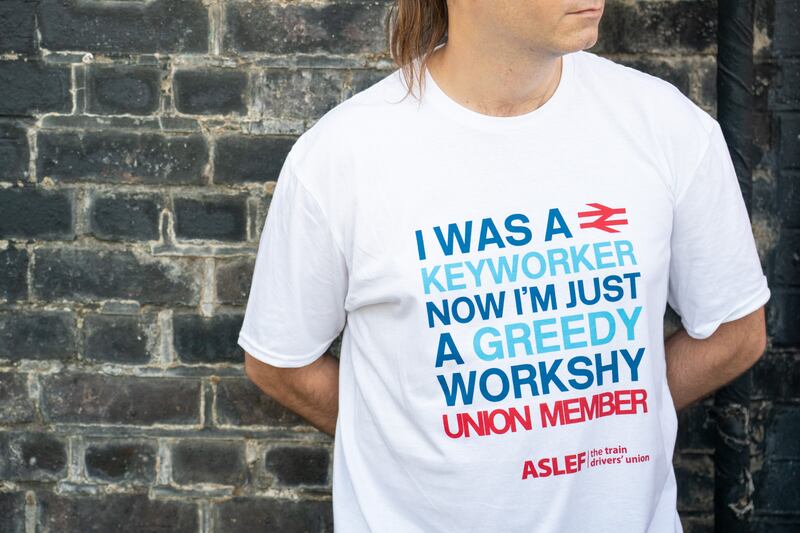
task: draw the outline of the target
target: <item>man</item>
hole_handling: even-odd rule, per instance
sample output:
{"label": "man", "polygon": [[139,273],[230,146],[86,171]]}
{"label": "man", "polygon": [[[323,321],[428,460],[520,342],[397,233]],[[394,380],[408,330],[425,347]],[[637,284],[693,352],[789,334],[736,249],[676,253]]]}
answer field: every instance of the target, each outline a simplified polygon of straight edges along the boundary
{"label": "man", "polygon": [[[284,163],[267,216],[239,343],[246,351],[246,374],[265,392],[334,438],[333,510],[335,530],[342,532],[680,532],[672,458],[677,426],[676,410],[704,397],[750,367],[765,350],[764,306],[770,296],[720,124],[666,81],[585,51],[596,43],[601,1],[398,1],[392,51],[402,68],[332,109],[298,139]],[[668,302],[681,317],[682,328],[664,342],[663,317]],[[408,73],[424,73],[419,99],[406,98],[415,86]],[[344,330],[340,362],[329,353],[330,343]]]}

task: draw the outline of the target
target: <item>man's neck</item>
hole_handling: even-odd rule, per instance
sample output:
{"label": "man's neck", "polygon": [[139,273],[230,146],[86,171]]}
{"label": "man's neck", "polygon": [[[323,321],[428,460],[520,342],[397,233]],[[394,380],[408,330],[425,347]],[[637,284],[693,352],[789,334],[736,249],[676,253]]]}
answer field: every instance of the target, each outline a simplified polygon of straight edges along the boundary
{"label": "man's neck", "polygon": [[486,46],[487,42],[460,39],[456,36],[448,36],[448,42],[433,53],[428,60],[427,68],[439,87],[453,100],[468,108],[480,113],[493,116],[515,116],[533,111],[545,103],[555,92],[560,82],[563,58],[559,55],[545,52],[538,54],[508,52],[508,47],[498,46],[496,51]]}

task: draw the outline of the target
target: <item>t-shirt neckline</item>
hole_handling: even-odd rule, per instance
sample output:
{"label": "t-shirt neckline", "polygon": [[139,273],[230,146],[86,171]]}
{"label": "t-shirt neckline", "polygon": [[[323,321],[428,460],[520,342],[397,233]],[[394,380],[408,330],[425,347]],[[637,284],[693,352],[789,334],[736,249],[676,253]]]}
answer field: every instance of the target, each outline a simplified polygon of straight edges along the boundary
{"label": "t-shirt neckline", "polygon": [[574,70],[574,52],[562,54],[562,69],[560,81],[555,91],[545,103],[532,111],[523,114],[512,116],[496,116],[484,114],[468,108],[457,102],[444,92],[426,68],[424,73],[425,83],[423,95],[423,102],[427,102],[444,113],[449,117],[463,124],[480,130],[505,131],[515,130],[529,126],[533,126],[545,120],[563,106],[573,82]]}

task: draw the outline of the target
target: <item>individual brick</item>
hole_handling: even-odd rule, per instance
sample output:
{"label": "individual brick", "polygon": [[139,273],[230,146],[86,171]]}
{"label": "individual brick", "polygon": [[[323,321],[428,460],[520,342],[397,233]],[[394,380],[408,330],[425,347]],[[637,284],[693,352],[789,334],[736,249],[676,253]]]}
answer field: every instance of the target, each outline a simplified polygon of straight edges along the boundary
{"label": "individual brick", "polygon": [[197,533],[199,525],[197,507],[193,502],[174,500],[160,500],[151,498],[146,494],[131,494],[115,493],[92,496],[69,493],[61,495],[40,491],[37,495],[38,514],[40,530],[44,532],[89,532],[139,533],[148,532]]}
{"label": "individual brick", "polygon": [[698,451],[710,453],[714,450],[715,444],[715,425],[711,418],[710,407],[703,403],[696,403],[681,411],[678,415],[679,419],[676,448],[683,451]]}
{"label": "individual brick", "polygon": [[281,499],[235,497],[212,505],[217,531],[235,531],[239,533],[253,533],[269,531],[289,533],[333,531],[333,518],[331,502],[327,500],[313,500],[301,501]]}
{"label": "individual brick", "polygon": [[99,52],[147,53],[158,52],[171,53],[204,52],[208,51],[208,11],[201,0],[156,0],[148,2],[125,2],[102,5],[74,0],[38,2],[38,19],[42,47],[52,51],[65,50],[81,50]]}
{"label": "individual brick", "polygon": [[772,278],[773,283],[788,286],[800,287],[800,230],[782,229],[780,235],[778,242],[775,247],[774,255],[772,265],[774,274]]}
{"label": "individual brick", "polygon": [[37,143],[38,150],[37,171],[40,180],[49,176],[52,180],[65,182],[86,181],[131,184],[199,184],[202,180],[202,172],[208,158],[208,146],[202,135],[164,135],[153,133],[134,133],[111,131],[92,131],[70,132],[39,131]]}
{"label": "individual brick", "polygon": [[228,377],[219,379],[216,388],[216,418],[222,426],[247,426],[291,427],[309,425],[300,416],[278,403],[263,392],[251,381],[245,377]]}
{"label": "individual brick", "polygon": [[117,315],[104,315],[96,314],[87,316],[84,321],[84,326],[86,338],[84,355],[86,359],[96,361],[127,364],[146,364],[150,359],[151,355],[148,344],[147,334],[141,317],[137,316]]}
{"label": "individual brick", "polygon": [[69,239],[74,237],[73,216],[73,194],[69,191],[48,191],[29,187],[0,189],[0,238],[15,239]]}
{"label": "individual brick", "polygon": [[157,444],[149,441],[139,442],[114,440],[94,442],[87,445],[84,456],[87,474],[92,478],[98,480],[117,483],[152,483],[156,478]]}
{"label": "individual brick", "polygon": [[68,359],[76,356],[76,321],[73,313],[64,311],[27,311],[25,312],[6,312],[0,313],[0,359],[8,359],[12,361],[19,361],[25,359],[41,360],[50,359]]}
{"label": "individual brick", "polygon": [[243,441],[220,441],[196,439],[188,439],[176,443],[172,449],[172,477],[175,482],[182,485],[201,483],[214,483],[230,485],[241,485],[245,479],[246,466]]}
{"label": "individual brick", "polygon": [[35,413],[33,401],[28,395],[27,374],[14,372],[0,372],[0,424],[19,424],[34,421]]}
{"label": "individual brick", "polygon": [[179,112],[189,114],[242,114],[246,113],[245,95],[247,86],[247,76],[244,72],[233,70],[206,70],[202,71],[188,70],[176,71],[174,75],[173,91],[175,98],[175,107]]}
{"label": "individual brick", "polygon": [[677,457],[673,460],[677,484],[680,489],[678,495],[678,510],[682,512],[701,512],[713,510],[714,481],[713,474],[714,470],[713,459],[710,455],[685,455]]}
{"label": "individual brick", "polygon": [[800,116],[788,113],[778,114],[780,127],[780,137],[778,150],[780,166],[781,169],[800,169]]}
{"label": "individual brick", "polygon": [[0,492],[0,531],[7,533],[25,533],[26,529],[25,511],[26,501],[26,497],[24,492],[21,491],[17,492]]}
{"label": "individual brick", "polygon": [[324,448],[301,446],[273,446],[265,452],[265,467],[276,479],[279,484],[288,486],[307,485],[324,485],[328,483],[328,473],[330,458],[330,452]]}
{"label": "individual brick", "polygon": [[62,478],[66,473],[67,454],[65,440],[50,433],[36,432],[8,432],[0,434],[0,456],[4,457],[0,464],[0,478],[7,480],[50,480]]}
{"label": "individual brick", "polygon": [[209,364],[227,362],[243,362],[243,352],[237,343],[238,335],[243,319],[242,314],[221,314],[210,317],[206,317],[190,314],[175,314],[173,318],[174,347],[179,359],[185,363],[204,363]]}
{"label": "individual brick", "polygon": [[783,401],[800,399],[800,352],[783,352],[767,351],[752,369],[752,398]]}
{"label": "individual brick", "polygon": [[11,302],[26,299],[28,290],[27,273],[29,259],[27,250],[15,248],[13,245],[5,249],[0,251],[0,273],[0,300]]}
{"label": "individual brick", "polygon": [[46,300],[57,300],[94,301],[98,299],[112,299],[135,300],[141,303],[176,305],[183,304],[197,304],[199,297],[199,273],[195,263],[182,259],[141,257],[128,251],[80,249],[41,249],[36,251],[36,259],[33,270],[33,287],[37,297]]}
{"label": "individual brick", "polygon": [[208,196],[200,198],[176,198],[174,202],[175,218],[175,235],[181,239],[201,239],[225,241],[243,241],[246,237],[246,198],[241,196]]}
{"label": "individual brick", "polygon": [[12,122],[0,120],[0,179],[4,179],[12,181],[28,178],[29,146],[27,140],[27,134],[26,129]]}
{"label": "individual brick", "polygon": [[0,52],[14,52],[20,54],[31,54],[35,52],[35,11],[36,3],[29,0],[5,0],[0,3]]}
{"label": "individual brick", "polygon": [[287,154],[296,141],[296,136],[247,136],[229,135],[217,139],[214,168],[215,172],[214,179],[215,183],[235,184],[253,182],[262,183],[269,180],[277,180]]}
{"label": "individual brick", "polygon": [[765,433],[764,438],[765,448],[764,455],[770,460],[785,460],[800,461],[800,409],[791,405],[773,405],[769,420],[765,425]]}
{"label": "individual brick", "polygon": [[68,68],[61,66],[48,65],[38,61],[16,60],[1,60],[0,65],[0,85],[3,89],[3,96],[0,100],[0,115],[24,115],[31,116],[38,113],[57,112],[69,112],[73,106],[70,93],[70,74]]}
{"label": "individual brick", "polygon": [[384,29],[387,13],[386,6],[379,3],[332,3],[324,4],[302,3],[263,3],[231,2],[226,4],[225,20],[227,24],[225,31],[224,49],[233,52],[267,52],[275,54],[296,53],[327,53],[338,54],[369,53],[382,54],[386,48]]}
{"label": "individual brick", "polygon": [[247,301],[251,285],[254,268],[255,259],[252,257],[243,257],[229,260],[223,260],[219,261],[216,267],[216,277],[217,299],[220,303],[244,305]]}
{"label": "individual brick", "polygon": [[800,291],[773,286],[771,296],[768,305],[770,318],[768,324],[771,335],[771,343],[775,346],[800,346]]}
{"label": "individual brick", "polygon": [[293,118],[312,119],[320,117],[340,102],[342,89],[346,83],[341,69],[324,69],[318,68],[305,70],[272,68],[254,76],[253,83],[254,87],[253,92],[259,102],[259,112],[269,117],[288,119]]}
{"label": "individual brick", "polygon": [[95,66],[89,70],[87,82],[87,90],[88,112],[100,114],[125,114],[144,115],[152,113],[159,109],[160,86],[160,71],[154,67],[130,66]]}
{"label": "individual brick", "polygon": [[774,0],[774,23],[772,48],[775,54],[780,56],[795,57],[800,56],[800,32],[797,31],[796,23],[800,16],[800,5],[794,0]]}
{"label": "individual brick", "polygon": [[159,217],[161,208],[159,197],[155,195],[129,194],[113,193],[109,195],[97,195],[93,197],[89,215],[89,222],[90,232],[98,238],[112,240],[157,240],[159,236]]}
{"label": "individual brick", "polygon": [[200,384],[196,379],[128,376],[116,376],[71,372],[65,372],[61,374],[42,376],[41,409],[47,422],[123,424],[138,425],[165,424],[198,424],[200,417]]}
{"label": "individual brick", "polygon": [[754,505],[759,511],[764,512],[787,514],[792,514],[796,515],[800,513],[800,484],[796,482],[800,477],[800,461],[795,460],[787,461],[779,460],[775,461],[766,460],[761,469],[754,474],[754,483],[756,488],[753,497]]}

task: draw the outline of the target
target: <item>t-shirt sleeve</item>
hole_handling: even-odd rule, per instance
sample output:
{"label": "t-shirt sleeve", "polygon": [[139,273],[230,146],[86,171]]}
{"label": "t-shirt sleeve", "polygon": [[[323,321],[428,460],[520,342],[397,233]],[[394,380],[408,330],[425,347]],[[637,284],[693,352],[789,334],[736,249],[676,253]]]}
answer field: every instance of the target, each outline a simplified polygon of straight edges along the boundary
{"label": "t-shirt sleeve", "polygon": [[680,183],[675,195],[668,288],[668,303],[680,316],[682,324],[691,338],[706,339],[715,332],[720,324],[740,318],[756,310],[769,300],[770,293],[757,251],[750,221],[730,154],[720,124],[715,119],[708,138],[708,145],[695,171]]}
{"label": "t-shirt sleeve", "polygon": [[290,152],[283,165],[269,205],[257,253],[251,286],[238,343],[245,351],[263,362],[280,367],[299,367],[312,363],[325,352],[344,327],[346,318],[344,303],[348,285],[348,272],[346,262],[321,206],[295,173]]}

